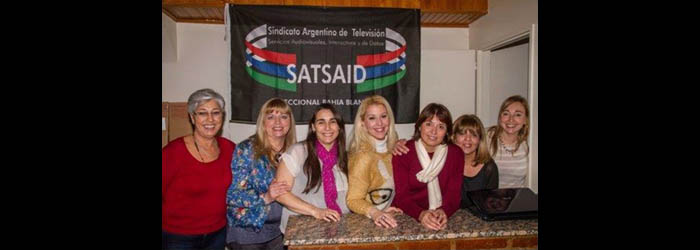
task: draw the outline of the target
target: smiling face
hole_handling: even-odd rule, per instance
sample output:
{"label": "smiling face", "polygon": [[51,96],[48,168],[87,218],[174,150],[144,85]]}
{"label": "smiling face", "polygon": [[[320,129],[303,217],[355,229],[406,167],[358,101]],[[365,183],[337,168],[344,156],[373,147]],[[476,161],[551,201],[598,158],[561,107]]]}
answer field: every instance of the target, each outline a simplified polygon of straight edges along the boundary
{"label": "smiling face", "polygon": [[281,111],[273,108],[273,111],[264,115],[263,120],[263,124],[267,137],[271,139],[280,139],[284,140],[285,137],[289,131],[290,127],[290,114],[279,112]]}
{"label": "smiling face", "polygon": [[369,134],[377,140],[382,140],[385,138],[389,128],[389,117],[386,108],[382,105],[378,104],[374,104],[367,107],[363,122],[364,127],[366,128]]}
{"label": "smiling face", "polygon": [[202,137],[208,138],[212,138],[218,133],[222,126],[223,111],[219,105],[216,101],[212,99],[200,105],[195,109],[194,114],[190,114],[191,121],[195,126],[194,133]]}
{"label": "smiling face", "polygon": [[472,133],[473,131],[469,129],[466,129],[465,133],[461,134],[457,133],[454,138],[454,143],[461,148],[465,155],[467,155],[474,154],[478,148],[479,147],[480,139],[475,133]]}
{"label": "smiling face", "polygon": [[439,120],[439,118],[435,115],[430,118],[424,121],[419,128],[420,132],[420,136],[423,143],[425,147],[428,152],[434,152],[436,146],[442,143],[444,138],[447,133],[447,127],[448,125]]}
{"label": "smiling face", "polygon": [[338,137],[340,129],[339,125],[337,121],[332,112],[328,109],[320,109],[315,115],[315,120],[312,128],[315,133],[317,138],[326,149],[330,149],[334,142]]}
{"label": "smiling face", "polygon": [[527,118],[525,108],[522,103],[518,102],[514,102],[507,106],[501,113],[499,117],[499,124],[506,134],[511,135],[517,135],[519,131],[523,128]]}

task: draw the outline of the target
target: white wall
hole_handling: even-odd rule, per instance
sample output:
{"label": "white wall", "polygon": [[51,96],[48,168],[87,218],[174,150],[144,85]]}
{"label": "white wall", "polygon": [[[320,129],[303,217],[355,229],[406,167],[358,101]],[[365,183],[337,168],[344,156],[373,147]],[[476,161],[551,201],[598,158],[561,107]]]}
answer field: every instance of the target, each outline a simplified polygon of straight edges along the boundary
{"label": "white wall", "polygon": [[177,52],[176,50],[177,46],[176,41],[177,43],[177,35],[176,37],[177,32],[176,27],[177,29],[176,23],[166,15],[162,13],[162,62],[175,62],[177,59]]}
{"label": "white wall", "polygon": [[[531,56],[528,63],[532,66],[528,75],[529,79],[529,94],[526,98],[530,101],[531,127],[529,142],[530,150],[530,168],[528,176],[528,184],[533,191],[538,192],[538,73],[538,0],[488,0],[488,13],[471,24],[469,28],[469,48],[477,50],[479,67],[478,96],[480,104],[488,102],[490,97],[484,91],[490,81],[488,70],[482,70],[482,66],[490,63],[491,54],[488,50],[511,41],[515,38],[529,35],[530,41],[529,52]],[[480,116],[484,111],[484,105],[477,105],[477,109]]]}
{"label": "white wall", "polygon": [[528,31],[532,24],[538,24],[538,0],[488,0],[488,13],[470,24],[469,48],[476,50],[483,50],[492,45]]}
{"label": "white wall", "polygon": [[444,104],[450,111],[454,119],[464,114],[474,114],[476,110],[475,73],[475,59],[476,54],[474,50],[469,50],[468,42],[469,30],[465,28],[422,28],[421,33],[421,60],[421,83],[420,104],[421,108],[432,102]]}
{"label": "white wall", "polygon": [[[190,94],[201,88],[210,88],[218,92],[224,97],[228,108],[230,101],[230,93],[228,83],[227,69],[228,57],[226,53],[227,48],[224,39],[224,26],[217,24],[203,24],[177,23],[176,41],[177,46],[176,50],[178,55],[176,61],[165,61],[166,55],[163,55],[162,70],[162,101],[171,102],[186,102]],[[229,128],[226,124],[223,128],[223,135],[231,139]],[[226,112],[231,112],[229,107]]]}
{"label": "white wall", "polygon": [[[447,106],[454,117],[467,113],[475,114],[475,75],[474,70],[475,52],[469,49],[468,28],[421,28],[421,82],[420,105],[421,109],[430,102],[439,102]],[[230,112],[230,85],[228,75],[228,49],[224,37],[225,33],[224,25],[214,24],[177,23],[176,34],[177,61],[166,60],[167,55],[163,55],[162,70],[162,100],[170,102],[185,102],[191,93],[200,88],[210,88],[223,95],[227,103],[227,112]],[[255,132],[255,125],[224,122],[223,135],[237,143]],[[397,128],[400,138],[409,138],[413,133],[413,124],[398,124]],[[306,125],[297,125],[297,139],[303,140],[307,132]],[[349,135],[353,125],[347,125],[346,130]],[[163,39],[169,35],[165,34]]]}

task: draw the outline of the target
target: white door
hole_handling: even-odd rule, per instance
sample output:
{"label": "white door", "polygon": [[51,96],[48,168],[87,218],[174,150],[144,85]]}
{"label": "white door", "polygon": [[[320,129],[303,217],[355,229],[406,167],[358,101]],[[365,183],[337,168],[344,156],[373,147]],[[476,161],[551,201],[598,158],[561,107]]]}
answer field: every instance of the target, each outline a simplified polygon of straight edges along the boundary
{"label": "white door", "polygon": [[[523,33],[520,37],[528,37],[529,42],[520,44],[516,43],[519,39],[511,39],[516,42],[505,42],[511,44],[518,44],[509,47],[501,45],[490,48],[502,47],[504,49],[489,49],[482,51],[477,51],[477,105],[476,109],[477,115],[487,128],[496,125],[500,106],[505,99],[513,95],[520,95],[527,99],[530,109],[530,135],[527,141],[530,147],[528,176],[526,178],[529,187],[536,193],[538,192],[538,151],[537,94],[537,63],[536,56],[532,57],[530,53],[537,55],[535,26],[529,31],[533,34]],[[530,46],[532,42],[536,46]]]}
{"label": "white door", "polygon": [[488,101],[484,110],[486,115],[483,120],[484,126],[489,127],[497,124],[498,112],[503,101],[507,98],[513,95],[520,95],[528,100],[528,59],[529,43],[525,43],[519,45],[498,50],[491,51],[489,64],[490,79],[489,86],[485,86],[488,90]]}

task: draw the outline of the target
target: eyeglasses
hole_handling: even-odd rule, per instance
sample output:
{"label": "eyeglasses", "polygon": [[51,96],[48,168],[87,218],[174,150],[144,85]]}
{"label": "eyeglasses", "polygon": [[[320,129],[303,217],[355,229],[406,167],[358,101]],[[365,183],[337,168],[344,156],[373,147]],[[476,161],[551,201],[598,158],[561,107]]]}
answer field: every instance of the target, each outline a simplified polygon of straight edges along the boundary
{"label": "eyeglasses", "polygon": [[219,111],[206,112],[202,111],[197,111],[199,112],[195,112],[195,116],[196,115],[198,119],[206,119],[210,115],[214,118],[220,118],[223,112]]}

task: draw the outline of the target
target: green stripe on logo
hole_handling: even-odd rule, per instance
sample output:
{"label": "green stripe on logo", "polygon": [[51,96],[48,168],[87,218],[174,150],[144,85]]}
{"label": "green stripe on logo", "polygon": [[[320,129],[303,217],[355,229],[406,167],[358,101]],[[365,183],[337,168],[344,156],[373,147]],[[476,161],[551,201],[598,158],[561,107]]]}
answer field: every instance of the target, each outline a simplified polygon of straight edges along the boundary
{"label": "green stripe on logo", "polygon": [[402,70],[401,72],[391,75],[380,78],[376,78],[369,80],[357,85],[356,89],[356,93],[360,93],[383,88],[390,85],[394,84],[405,76],[406,70]]}
{"label": "green stripe on logo", "polygon": [[292,83],[288,83],[286,79],[280,78],[275,77],[264,74],[259,73],[255,71],[250,67],[246,67],[246,70],[250,76],[258,82],[264,85],[278,89],[292,92],[296,92],[296,84]]}

